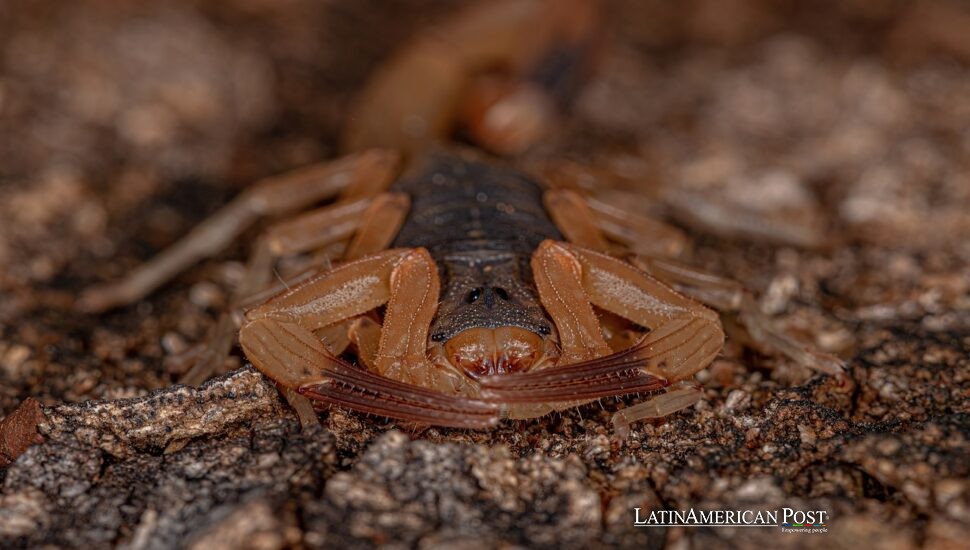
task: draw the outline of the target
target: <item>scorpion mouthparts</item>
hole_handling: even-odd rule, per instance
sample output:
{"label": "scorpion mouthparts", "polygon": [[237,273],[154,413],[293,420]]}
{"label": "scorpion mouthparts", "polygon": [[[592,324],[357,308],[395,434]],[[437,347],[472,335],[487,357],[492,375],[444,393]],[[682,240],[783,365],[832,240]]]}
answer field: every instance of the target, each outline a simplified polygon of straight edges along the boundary
{"label": "scorpion mouthparts", "polygon": [[500,327],[496,328],[478,328],[468,329],[449,339],[445,346],[446,355],[453,365],[472,378],[529,371],[538,359],[542,348],[542,338],[533,332],[517,327]]}

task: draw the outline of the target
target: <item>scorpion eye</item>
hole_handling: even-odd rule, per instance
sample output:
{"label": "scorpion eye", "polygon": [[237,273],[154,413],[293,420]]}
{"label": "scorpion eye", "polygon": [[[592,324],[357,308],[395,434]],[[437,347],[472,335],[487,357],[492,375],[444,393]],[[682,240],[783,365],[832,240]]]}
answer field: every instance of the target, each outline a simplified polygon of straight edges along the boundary
{"label": "scorpion eye", "polygon": [[509,295],[507,291],[503,288],[499,287],[495,287],[494,290],[495,294],[501,299],[507,301],[509,300]]}
{"label": "scorpion eye", "polygon": [[484,290],[480,287],[474,289],[470,291],[466,298],[466,302],[470,304],[478,300],[481,296]]}

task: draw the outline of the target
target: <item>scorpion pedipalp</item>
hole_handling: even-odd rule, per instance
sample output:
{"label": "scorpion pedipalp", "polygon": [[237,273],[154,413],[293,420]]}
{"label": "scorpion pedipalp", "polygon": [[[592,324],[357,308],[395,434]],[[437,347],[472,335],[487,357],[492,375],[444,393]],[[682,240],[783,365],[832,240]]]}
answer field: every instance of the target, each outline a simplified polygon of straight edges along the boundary
{"label": "scorpion pedipalp", "polygon": [[562,401],[582,401],[602,397],[660,390],[670,384],[667,380],[650,371],[652,358],[650,345],[642,341],[634,347],[588,361],[521,374],[489,376],[480,379],[483,400],[499,403],[546,403]]}
{"label": "scorpion pedipalp", "polygon": [[279,384],[309,398],[369,413],[405,420],[462,428],[486,428],[498,421],[499,410],[496,406],[477,399],[447,394],[384,377],[350,365],[334,356],[314,334],[295,323],[263,318],[244,326],[241,338],[245,350],[259,369],[270,376]]}

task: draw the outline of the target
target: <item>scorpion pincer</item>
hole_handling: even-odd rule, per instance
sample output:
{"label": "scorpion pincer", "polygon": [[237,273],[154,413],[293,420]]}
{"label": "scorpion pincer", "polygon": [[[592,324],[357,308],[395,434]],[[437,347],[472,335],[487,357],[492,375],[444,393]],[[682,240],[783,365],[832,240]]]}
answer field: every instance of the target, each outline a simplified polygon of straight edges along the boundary
{"label": "scorpion pincer", "polygon": [[[503,418],[528,419],[607,396],[653,393],[651,400],[620,411],[613,419],[619,432],[638,419],[663,416],[695,403],[702,393],[690,380],[719,354],[725,338],[718,313],[668,285],[740,317],[755,335],[796,358],[838,366],[837,360],[805,349],[767,323],[738,284],[692,269],[671,259],[686,246],[682,232],[587,192],[568,177],[543,178],[541,171],[524,172],[484,151],[448,142],[458,132],[487,152],[509,154],[524,151],[547,131],[561,100],[587,70],[597,27],[595,3],[507,1],[461,12],[442,30],[415,41],[379,70],[360,96],[345,137],[350,156],[257,183],[182,240],[119,283],[93,288],[79,300],[79,307],[95,312],[135,301],[199,259],[222,249],[260,216],[290,214],[335,197],[333,204],[274,223],[257,240],[236,302],[239,343],[253,365],[281,386],[305,421],[317,421],[305,398],[318,407],[334,405],[400,420],[462,428],[488,428]],[[271,288],[272,265],[280,258],[324,250],[334,260],[288,282],[287,289]],[[234,316],[226,315],[217,327],[209,355],[222,360],[235,332]]]}

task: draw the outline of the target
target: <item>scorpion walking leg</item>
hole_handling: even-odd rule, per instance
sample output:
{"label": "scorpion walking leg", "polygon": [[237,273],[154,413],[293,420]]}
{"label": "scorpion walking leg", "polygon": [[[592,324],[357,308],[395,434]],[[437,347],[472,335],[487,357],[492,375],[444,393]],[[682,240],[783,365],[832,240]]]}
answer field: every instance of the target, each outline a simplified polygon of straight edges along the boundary
{"label": "scorpion walking leg", "polygon": [[277,258],[297,254],[355,237],[348,252],[355,255],[360,251],[378,250],[386,247],[394,237],[410,203],[406,195],[395,193],[385,193],[376,196],[348,200],[303,214],[294,219],[278,223],[267,229],[258,240],[251,255],[243,281],[237,290],[230,311],[223,314],[209,335],[202,350],[193,352],[194,366],[180,379],[182,383],[193,385],[199,384],[218,371],[231,350],[237,326],[233,318],[246,300],[267,287],[271,279],[273,265]]}
{"label": "scorpion walking leg", "polygon": [[619,411],[612,418],[615,433],[623,440],[630,434],[630,425],[636,421],[662,418],[696,404],[703,395],[697,386],[683,380],[671,386],[663,393],[645,401]]}
{"label": "scorpion walking leg", "polygon": [[321,165],[316,165],[259,182],[244,192],[212,216],[197,226],[186,236],[148,262],[138,267],[123,280],[86,289],[75,304],[78,309],[88,312],[99,312],[134,302],[148,294],[197,261],[222,250],[255,221],[262,216],[280,214],[297,210],[334,196],[361,178],[380,179],[386,187],[395,175],[398,158],[397,154],[382,150],[371,150]]}
{"label": "scorpion walking leg", "polygon": [[620,254],[625,251],[611,243],[607,237],[636,253],[662,257],[677,257],[689,246],[686,235],[678,229],[592,198],[585,198],[572,189],[552,189],[544,194],[544,203],[553,220],[570,242],[588,248],[604,252]]}
{"label": "scorpion walking leg", "polygon": [[[830,354],[820,352],[796,340],[780,329],[761,311],[753,297],[736,281],[713,275],[667,258],[678,256],[686,246],[686,238],[680,230],[629,211],[617,205],[592,198],[583,198],[576,192],[567,187],[548,191],[545,200],[554,220],[572,243],[602,251],[610,251],[610,246],[597,230],[629,248],[636,254],[630,261],[639,268],[693,298],[722,312],[736,314],[756,345],[768,350],[775,350],[805,366],[829,374],[837,374],[845,371],[843,361]],[[570,171],[564,171],[559,178],[569,180]]]}
{"label": "scorpion walking leg", "polygon": [[611,239],[624,245],[632,251],[636,253],[662,257],[679,257],[689,246],[689,239],[683,231],[671,225],[649,218],[627,209],[590,197],[586,201],[594,217],[596,226]]}
{"label": "scorpion walking leg", "polygon": [[[311,279],[247,313],[248,322],[240,331],[240,342],[254,365],[281,385],[313,399],[398,419],[455,427],[480,428],[493,425],[499,419],[497,406],[476,399],[437,391],[427,388],[445,389],[448,378],[434,375],[424,355],[427,333],[437,300],[437,271],[427,251],[420,249],[397,249],[386,251],[345,264]],[[312,331],[356,317],[386,303],[387,314],[374,364],[386,376],[345,364],[334,356]],[[412,382],[400,381],[395,376]]]}
{"label": "scorpion walking leg", "polygon": [[[244,294],[252,294],[267,284],[270,267],[275,258],[321,248],[354,236],[342,256],[342,260],[353,260],[385,250],[399,231],[410,205],[409,196],[399,193],[384,193],[372,198],[352,199],[304,215],[297,219],[271,227],[260,241],[264,246],[258,246],[248,271],[249,278],[262,277],[259,281],[243,285],[246,289]],[[342,353],[350,343],[350,332],[354,325],[355,318],[316,331],[336,355]],[[275,287],[256,294],[257,298],[266,298],[284,289]],[[295,285],[310,277],[305,275],[283,284]],[[266,261],[257,259],[266,255],[260,250],[266,250],[271,257]]]}
{"label": "scorpion walking leg", "polygon": [[405,220],[410,207],[410,197],[402,193],[389,193],[377,196],[360,219],[360,227],[345,251],[344,259],[355,259],[384,250],[393,242]]}
{"label": "scorpion walking leg", "polygon": [[[266,297],[267,290],[275,294],[283,288],[269,288],[272,264],[279,258],[317,250],[323,250],[332,245],[350,240],[340,256],[341,260],[351,260],[386,249],[400,229],[410,205],[409,196],[401,193],[383,193],[372,197],[348,200],[304,214],[294,219],[277,224],[269,228],[258,241],[247,269],[247,282],[243,284],[240,294],[245,302],[254,303],[254,298]],[[296,281],[287,281],[284,286],[292,285],[300,280],[299,274]]]}
{"label": "scorpion walking leg", "polygon": [[543,198],[543,202],[553,221],[569,242],[588,248],[604,251],[610,251],[612,247],[596,224],[596,220],[585,199],[578,193],[570,189],[561,188],[545,191]]}
{"label": "scorpion walking leg", "polygon": [[768,350],[775,350],[804,366],[828,374],[836,375],[844,372],[844,362],[837,357],[817,350],[796,340],[790,335],[776,326],[760,308],[754,298],[741,284],[671,260],[634,256],[630,261],[636,266],[685,293],[725,313],[735,314],[755,344]]}
{"label": "scorpion walking leg", "polygon": [[[636,346],[613,354],[582,362],[516,376],[490,377],[481,381],[484,397],[497,402],[535,403],[571,399],[583,399],[660,389],[675,381],[686,379],[709,364],[721,349],[724,337],[716,313],[679,294],[624,262],[606,255],[565,243],[544,241],[535,254],[533,267],[538,284],[546,265],[557,263],[567,269],[580,284],[583,294],[563,294],[556,284],[550,289],[539,285],[540,297],[559,329],[561,322],[565,327],[576,317],[573,312],[595,305],[652,330]],[[557,301],[567,300],[574,306],[567,310],[567,318],[554,306]],[[639,417],[628,412],[627,417],[632,421]]]}
{"label": "scorpion walking leg", "polygon": [[[556,163],[539,168],[539,174],[554,187],[545,193],[544,202],[558,228],[574,244],[605,252],[611,252],[615,249],[605,237],[625,246],[634,252],[659,257],[678,257],[688,248],[689,241],[685,233],[676,227],[649,218],[611,201],[583,195],[578,191],[592,186],[587,180],[596,178],[595,174],[574,169],[567,163]],[[635,202],[643,199],[633,196],[629,198]]]}
{"label": "scorpion walking leg", "polygon": [[223,313],[209,335],[205,344],[191,353],[193,365],[179,381],[184,384],[197,385],[218,371],[231,350],[237,326],[233,318],[241,311],[241,304],[268,285],[271,277],[273,264],[278,257],[297,253],[350,237],[355,229],[360,215],[368,206],[370,199],[360,199],[323,208],[303,214],[294,219],[271,226],[257,240],[247,266],[243,281],[235,292],[229,311]]}
{"label": "scorpion walking leg", "polygon": [[736,312],[740,307],[745,292],[743,286],[735,281],[708,273],[702,271],[679,262],[641,255],[636,255],[630,258],[631,263],[645,272],[684,293],[718,310],[728,312]]}

